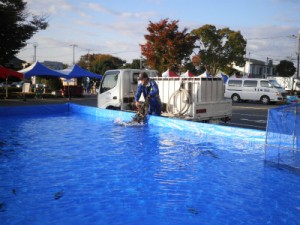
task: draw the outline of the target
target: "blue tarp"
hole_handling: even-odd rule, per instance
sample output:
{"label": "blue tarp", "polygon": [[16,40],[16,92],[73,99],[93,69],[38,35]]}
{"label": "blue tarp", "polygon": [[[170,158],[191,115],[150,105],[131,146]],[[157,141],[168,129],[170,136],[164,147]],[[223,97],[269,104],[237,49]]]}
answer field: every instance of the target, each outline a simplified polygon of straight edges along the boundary
{"label": "blue tarp", "polygon": [[224,84],[226,84],[228,79],[228,76],[222,73],[221,74],[222,78],[224,82]]}
{"label": "blue tarp", "polygon": [[94,73],[91,72],[82,68],[75,64],[72,68],[63,70],[59,72],[66,74],[68,76],[65,78],[70,79],[72,78],[87,77],[101,79],[102,79],[102,76],[98,74]]}
{"label": "blue tarp", "polygon": [[37,61],[35,63],[28,67],[22,70],[18,71],[19,73],[23,73],[25,78],[29,78],[32,76],[48,76],[59,77],[66,78],[67,76],[67,75],[54,70],[52,70],[48,68],[42,64]]}
{"label": "blue tarp", "polygon": [[[223,126],[211,124],[192,122],[183,120],[150,115],[147,124],[157,126],[168,127],[173,129],[186,130],[190,131],[191,133],[195,132],[199,135],[207,136],[213,140],[217,137],[220,136],[229,140],[238,140],[240,145],[247,144],[265,144],[265,132],[257,130]],[[64,104],[53,104],[49,105],[27,106],[5,107],[0,107],[0,118],[8,116],[45,115],[65,113],[78,114],[85,114],[98,117],[102,117],[113,122],[117,119],[125,122],[131,121],[135,114],[132,112],[127,112],[114,110],[110,110],[93,107],[83,106],[71,103]]]}

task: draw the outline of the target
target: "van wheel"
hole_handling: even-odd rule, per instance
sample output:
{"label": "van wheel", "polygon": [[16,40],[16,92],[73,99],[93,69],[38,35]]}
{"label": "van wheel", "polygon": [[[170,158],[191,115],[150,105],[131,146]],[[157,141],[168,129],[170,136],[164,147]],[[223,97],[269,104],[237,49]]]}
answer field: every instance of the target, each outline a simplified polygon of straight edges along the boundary
{"label": "van wheel", "polygon": [[260,101],[263,102],[261,103],[266,105],[270,103],[270,98],[269,97],[264,95],[265,96],[262,96],[260,100]]}
{"label": "van wheel", "polygon": [[235,102],[240,102],[240,96],[237,94],[233,94],[231,97],[232,101]]}

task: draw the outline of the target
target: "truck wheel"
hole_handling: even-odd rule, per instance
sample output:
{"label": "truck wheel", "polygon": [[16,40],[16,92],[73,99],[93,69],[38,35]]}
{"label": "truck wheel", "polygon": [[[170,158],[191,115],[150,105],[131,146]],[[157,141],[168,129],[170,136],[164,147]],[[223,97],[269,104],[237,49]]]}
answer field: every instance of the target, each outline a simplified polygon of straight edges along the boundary
{"label": "truck wheel", "polygon": [[240,96],[237,94],[233,94],[231,97],[232,101],[235,102],[240,102]]}
{"label": "truck wheel", "polygon": [[264,95],[265,96],[262,96],[260,100],[260,101],[263,102],[261,103],[266,105],[270,103],[270,98],[269,97]]}
{"label": "truck wheel", "polygon": [[120,110],[120,107],[111,106],[107,106],[109,107],[106,107],[106,109],[115,110]]}

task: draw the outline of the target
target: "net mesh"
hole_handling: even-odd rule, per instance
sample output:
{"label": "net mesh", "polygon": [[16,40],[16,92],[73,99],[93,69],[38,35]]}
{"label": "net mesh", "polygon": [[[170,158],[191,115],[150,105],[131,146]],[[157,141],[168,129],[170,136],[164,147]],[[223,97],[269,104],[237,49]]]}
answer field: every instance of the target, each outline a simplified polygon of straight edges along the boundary
{"label": "net mesh", "polygon": [[300,169],[300,104],[295,104],[291,105],[287,105],[272,109],[269,110],[268,117],[268,122],[266,134],[265,157],[266,161],[278,164]]}

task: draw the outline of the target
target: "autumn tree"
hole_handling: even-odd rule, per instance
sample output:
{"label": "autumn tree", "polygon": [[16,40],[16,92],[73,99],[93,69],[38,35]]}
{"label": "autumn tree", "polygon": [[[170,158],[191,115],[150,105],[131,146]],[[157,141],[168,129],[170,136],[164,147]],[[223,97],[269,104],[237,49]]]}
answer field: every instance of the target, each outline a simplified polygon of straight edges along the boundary
{"label": "autumn tree", "polygon": [[227,67],[232,67],[233,63],[238,66],[244,66],[245,64],[244,56],[246,52],[246,41],[243,37],[239,31],[233,31],[228,28],[218,29],[212,25],[205,25],[197,29],[193,29],[191,33],[198,37],[197,43],[199,44],[199,50],[198,54],[201,59],[201,64],[205,67],[209,74],[216,75],[218,70],[223,70]]}
{"label": "autumn tree", "polygon": [[296,67],[294,66],[293,62],[286,60],[281,60],[279,64],[276,67],[276,73],[280,76],[284,77],[288,77],[293,76],[296,71]]}
{"label": "autumn tree", "polygon": [[149,34],[144,35],[146,43],[140,45],[142,54],[147,60],[148,64],[150,68],[158,70],[160,73],[168,69],[178,72],[182,62],[188,60],[190,55],[193,51],[196,38],[188,33],[186,28],[179,32],[178,24],[179,20],[174,20],[169,22],[169,19],[164,19],[156,23],[150,22],[147,28]]}
{"label": "autumn tree", "polygon": [[106,70],[115,69],[121,68],[126,61],[108,54],[88,54],[81,56],[80,60],[78,63],[78,65],[91,71],[92,72],[99,74],[104,74]]}
{"label": "autumn tree", "polygon": [[127,63],[122,67],[125,68],[136,69],[140,69],[141,67],[144,68],[143,61],[142,63],[140,59],[134,59],[133,58],[132,63]]}
{"label": "autumn tree", "polygon": [[14,55],[18,53],[20,49],[26,46],[26,41],[32,37],[38,30],[42,30],[46,29],[48,25],[46,16],[41,16],[33,15],[29,14],[26,10],[26,5],[27,3],[22,0],[0,0],[0,19],[1,23],[0,30],[0,64],[4,64],[8,62]]}

